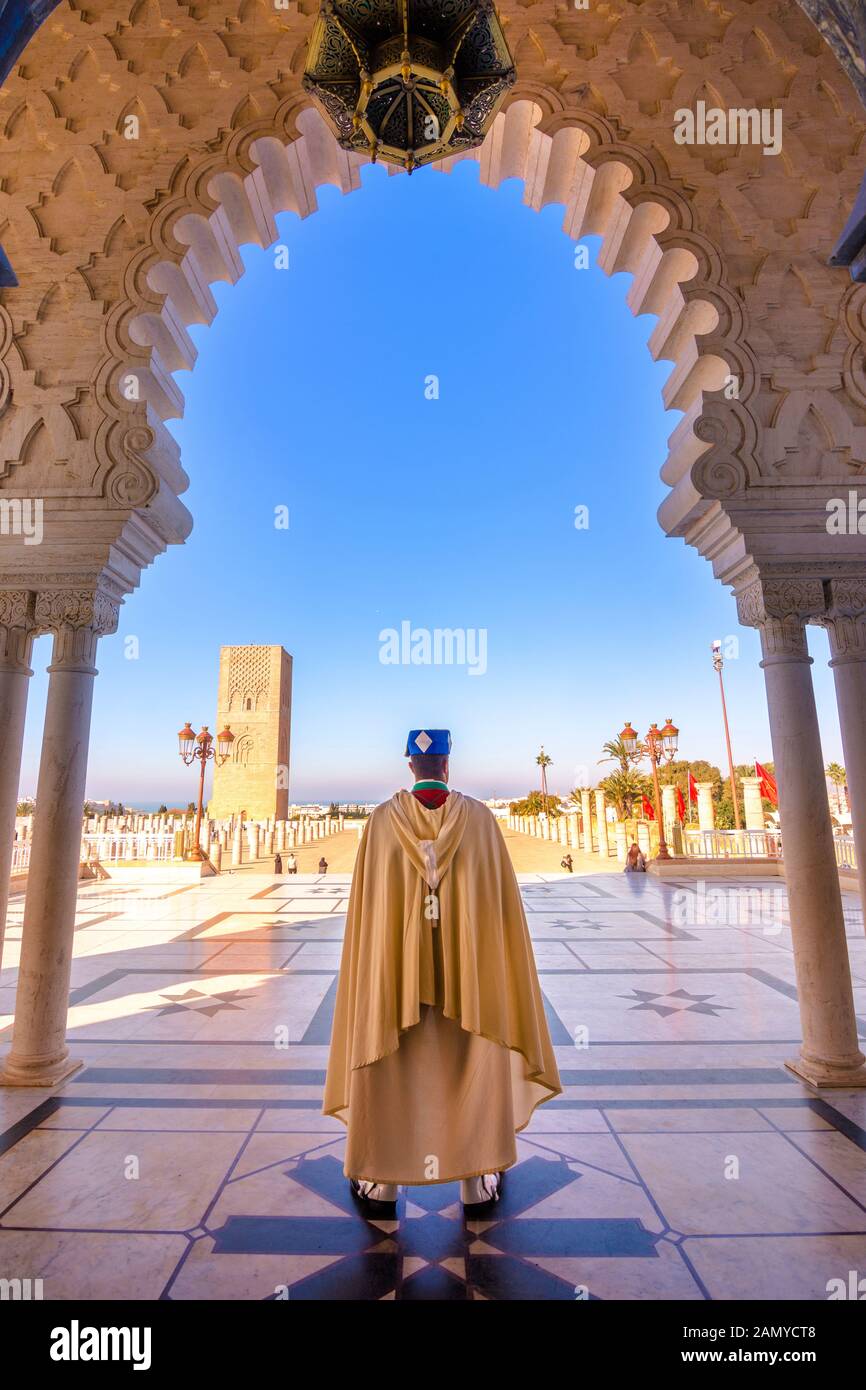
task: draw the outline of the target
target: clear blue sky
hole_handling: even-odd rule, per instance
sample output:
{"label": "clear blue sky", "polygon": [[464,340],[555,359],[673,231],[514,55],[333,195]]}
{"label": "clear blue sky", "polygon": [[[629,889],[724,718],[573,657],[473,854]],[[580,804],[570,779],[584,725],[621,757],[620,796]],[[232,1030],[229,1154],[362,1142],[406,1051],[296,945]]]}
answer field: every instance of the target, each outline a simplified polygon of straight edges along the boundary
{"label": "clear blue sky", "polygon": [[[624,300],[631,277],[575,268],[573,243],[561,232],[562,208],[529,211],[514,180],[495,192],[479,185],[476,165],[466,163],[448,177],[429,169],[406,179],[368,168],[356,195],[320,189],[320,213],[302,222],[290,214],[279,221],[291,268],[277,271],[273,252],[245,247],[246,274],[236,286],[215,285],[220,311],[211,329],[192,329],[201,356],[194,372],[178,374],[187,404],[183,422],[172,422],[192,484],[184,498],[196,521],[190,541],[160,557],[122,609],[119,633],[101,643],[87,795],[143,805],[191,800],[196,776],[177,758],[176,733],[186,718],[214,725],[219,645],[280,642],[295,658],[291,798],[380,799],[403,782],[405,731],[426,724],[453,729],[453,783],[476,796],[523,793],[536,782],[535,756],[542,741],[554,760],[550,784],[558,792],[598,775],[601,746],[629,717],[640,731],[670,715],[681,728],[681,755],[723,763],[724,749],[710,641],[738,634],[740,656],[725,667],[736,760],[771,757],[756,633],[737,626],[734,602],[696,552],[664,536],[654,515],[665,490],[658,475],[678,413],[664,413],[660,393],[671,364],[653,363],[645,345],[656,319],[633,318]],[[382,665],[379,634],[405,620],[417,628],[487,629],[487,673],[473,677],[465,667]],[[825,636],[810,629],[826,760],[841,756]],[[35,791],[48,649],[38,645],[21,792]],[[574,529],[575,507],[589,507],[589,530]],[[425,380],[440,377],[440,399],[425,399]],[[278,506],[289,507],[289,530],[273,526]],[[123,655],[129,635],[139,639],[139,660]]]}

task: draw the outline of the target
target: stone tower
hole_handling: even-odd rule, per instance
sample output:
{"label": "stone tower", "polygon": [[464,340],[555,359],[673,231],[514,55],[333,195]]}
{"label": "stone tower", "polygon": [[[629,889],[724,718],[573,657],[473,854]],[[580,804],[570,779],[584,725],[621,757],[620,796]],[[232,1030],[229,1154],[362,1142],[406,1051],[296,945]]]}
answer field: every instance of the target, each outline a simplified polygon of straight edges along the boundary
{"label": "stone tower", "polygon": [[291,713],[292,657],[280,646],[229,646],[221,648],[217,715],[214,736],[228,723],[235,738],[229,760],[216,768],[208,815],[217,820],[245,812],[248,819],[286,818],[288,810],[288,779]]}

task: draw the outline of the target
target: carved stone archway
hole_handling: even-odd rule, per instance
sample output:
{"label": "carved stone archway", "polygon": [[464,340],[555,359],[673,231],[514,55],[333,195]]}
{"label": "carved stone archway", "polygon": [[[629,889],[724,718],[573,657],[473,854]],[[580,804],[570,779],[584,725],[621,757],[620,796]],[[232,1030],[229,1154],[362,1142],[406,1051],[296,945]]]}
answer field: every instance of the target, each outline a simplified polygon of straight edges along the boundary
{"label": "carved stone archway", "polygon": [[[760,627],[764,644],[806,1037],[801,1072],[824,1082],[862,1078],[829,820],[810,816],[823,779],[805,636],[808,621],[829,626],[846,709],[866,678],[864,538],[827,532],[827,503],[866,472],[865,290],[826,261],[856,195],[866,120],[850,80],[794,0],[636,0],[578,10],[550,0],[503,0],[500,9],[518,69],[519,82],[480,153],[481,177],[490,186],[518,176],[531,207],[561,203],[570,235],[599,234],[603,269],[631,271],[630,306],[658,316],[650,351],[672,362],[664,403],[683,411],[661,471],[669,490],[658,515],[663,529],[697,548],[738,596],[741,619]],[[91,10],[63,0],[33,37],[0,94],[1,238],[19,281],[0,297],[0,498],[43,500],[44,542],[30,549],[5,536],[0,574],[2,765],[0,792],[0,881],[18,772],[30,643],[38,631],[56,634],[14,1047],[7,1080],[52,1081],[68,1067],[59,1012],[43,1006],[67,961],[39,944],[66,941],[74,905],[73,861],[60,873],[54,845],[74,841],[75,800],[83,788],[95,646],[155,555],[190,532],[179,449],[164,423],[183,411],[174,371],[195,364],[189,324],[210,322],[216,309],[209,284],[238,279],[242,243],[272,244],[277,212],[314,212],[318,185],[358,188],[360,161],[337,148],[300,86],[313,0],[243,0],[187,6],[175,0],[111,0]],[[775,156],[756,145],[679,144],[676,113],[701,103],[728,110],[755,107],[782,111],[784,142]],[[861,855],[866,863],[866,746],[843,728]],[[64,806],[57,824],[43,810],[55,800]],[[73,769],[61,750],[78,749]]]}

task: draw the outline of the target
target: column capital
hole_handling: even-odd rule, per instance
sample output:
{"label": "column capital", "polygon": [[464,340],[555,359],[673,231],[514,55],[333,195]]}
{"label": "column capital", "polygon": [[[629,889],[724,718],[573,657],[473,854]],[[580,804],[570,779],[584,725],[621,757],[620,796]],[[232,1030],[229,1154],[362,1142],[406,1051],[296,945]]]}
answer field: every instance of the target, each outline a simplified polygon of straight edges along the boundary
{"label": "column capital", "polygon": [[42,632],[58,632],[62,629],[93,629],[97,636],[107,635],[116,631],[118,622],[119,598],[98,587],[93,589],[77,588],[61,588],[38,591],[35,596],[35,622]]}
{"label": "column capital", "polygon": [[829,580],[825,586],[828,612],[818,621],[828,632],[831,651],[831,668],[843,663],[866,661],[866,577],[846,577]]}
{"label": "column capital", "polygon": [[810,662],[805,631],[807,622],[816,620],[826,612],[824,584],[820,577],[775,576],[771,577],[757,576],[736,592],[739,622],[757,628],[762,639],[763,665],[780,662]]}
{"label": "column capital", "polygon": [[29,664],[35,631],[33,594],[25,589],[0,590],[0,671],[28,676],[33,675]]}
{"label": "column capital", "polygon": [[35,619],[38,630],[54,633],[54,646],[49,671],[80,671],[96,673],[94,663],[98,637],[116,632],[118,621],[119,599],[102,589],[76,589],[40,590],[35,597]]}

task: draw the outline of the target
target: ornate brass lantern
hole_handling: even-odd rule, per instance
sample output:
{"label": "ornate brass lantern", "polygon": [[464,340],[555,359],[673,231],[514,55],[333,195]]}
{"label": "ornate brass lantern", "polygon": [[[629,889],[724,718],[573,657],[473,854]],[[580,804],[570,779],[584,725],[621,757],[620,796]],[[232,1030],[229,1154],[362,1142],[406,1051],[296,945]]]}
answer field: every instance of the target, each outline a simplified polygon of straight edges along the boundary
{"label": "ornate brass lantern", "polygon": [[303,86],[314,96],[341,147],[411,170],[481,144],[516,73],[493,0],[324,0],[310,40]]}

